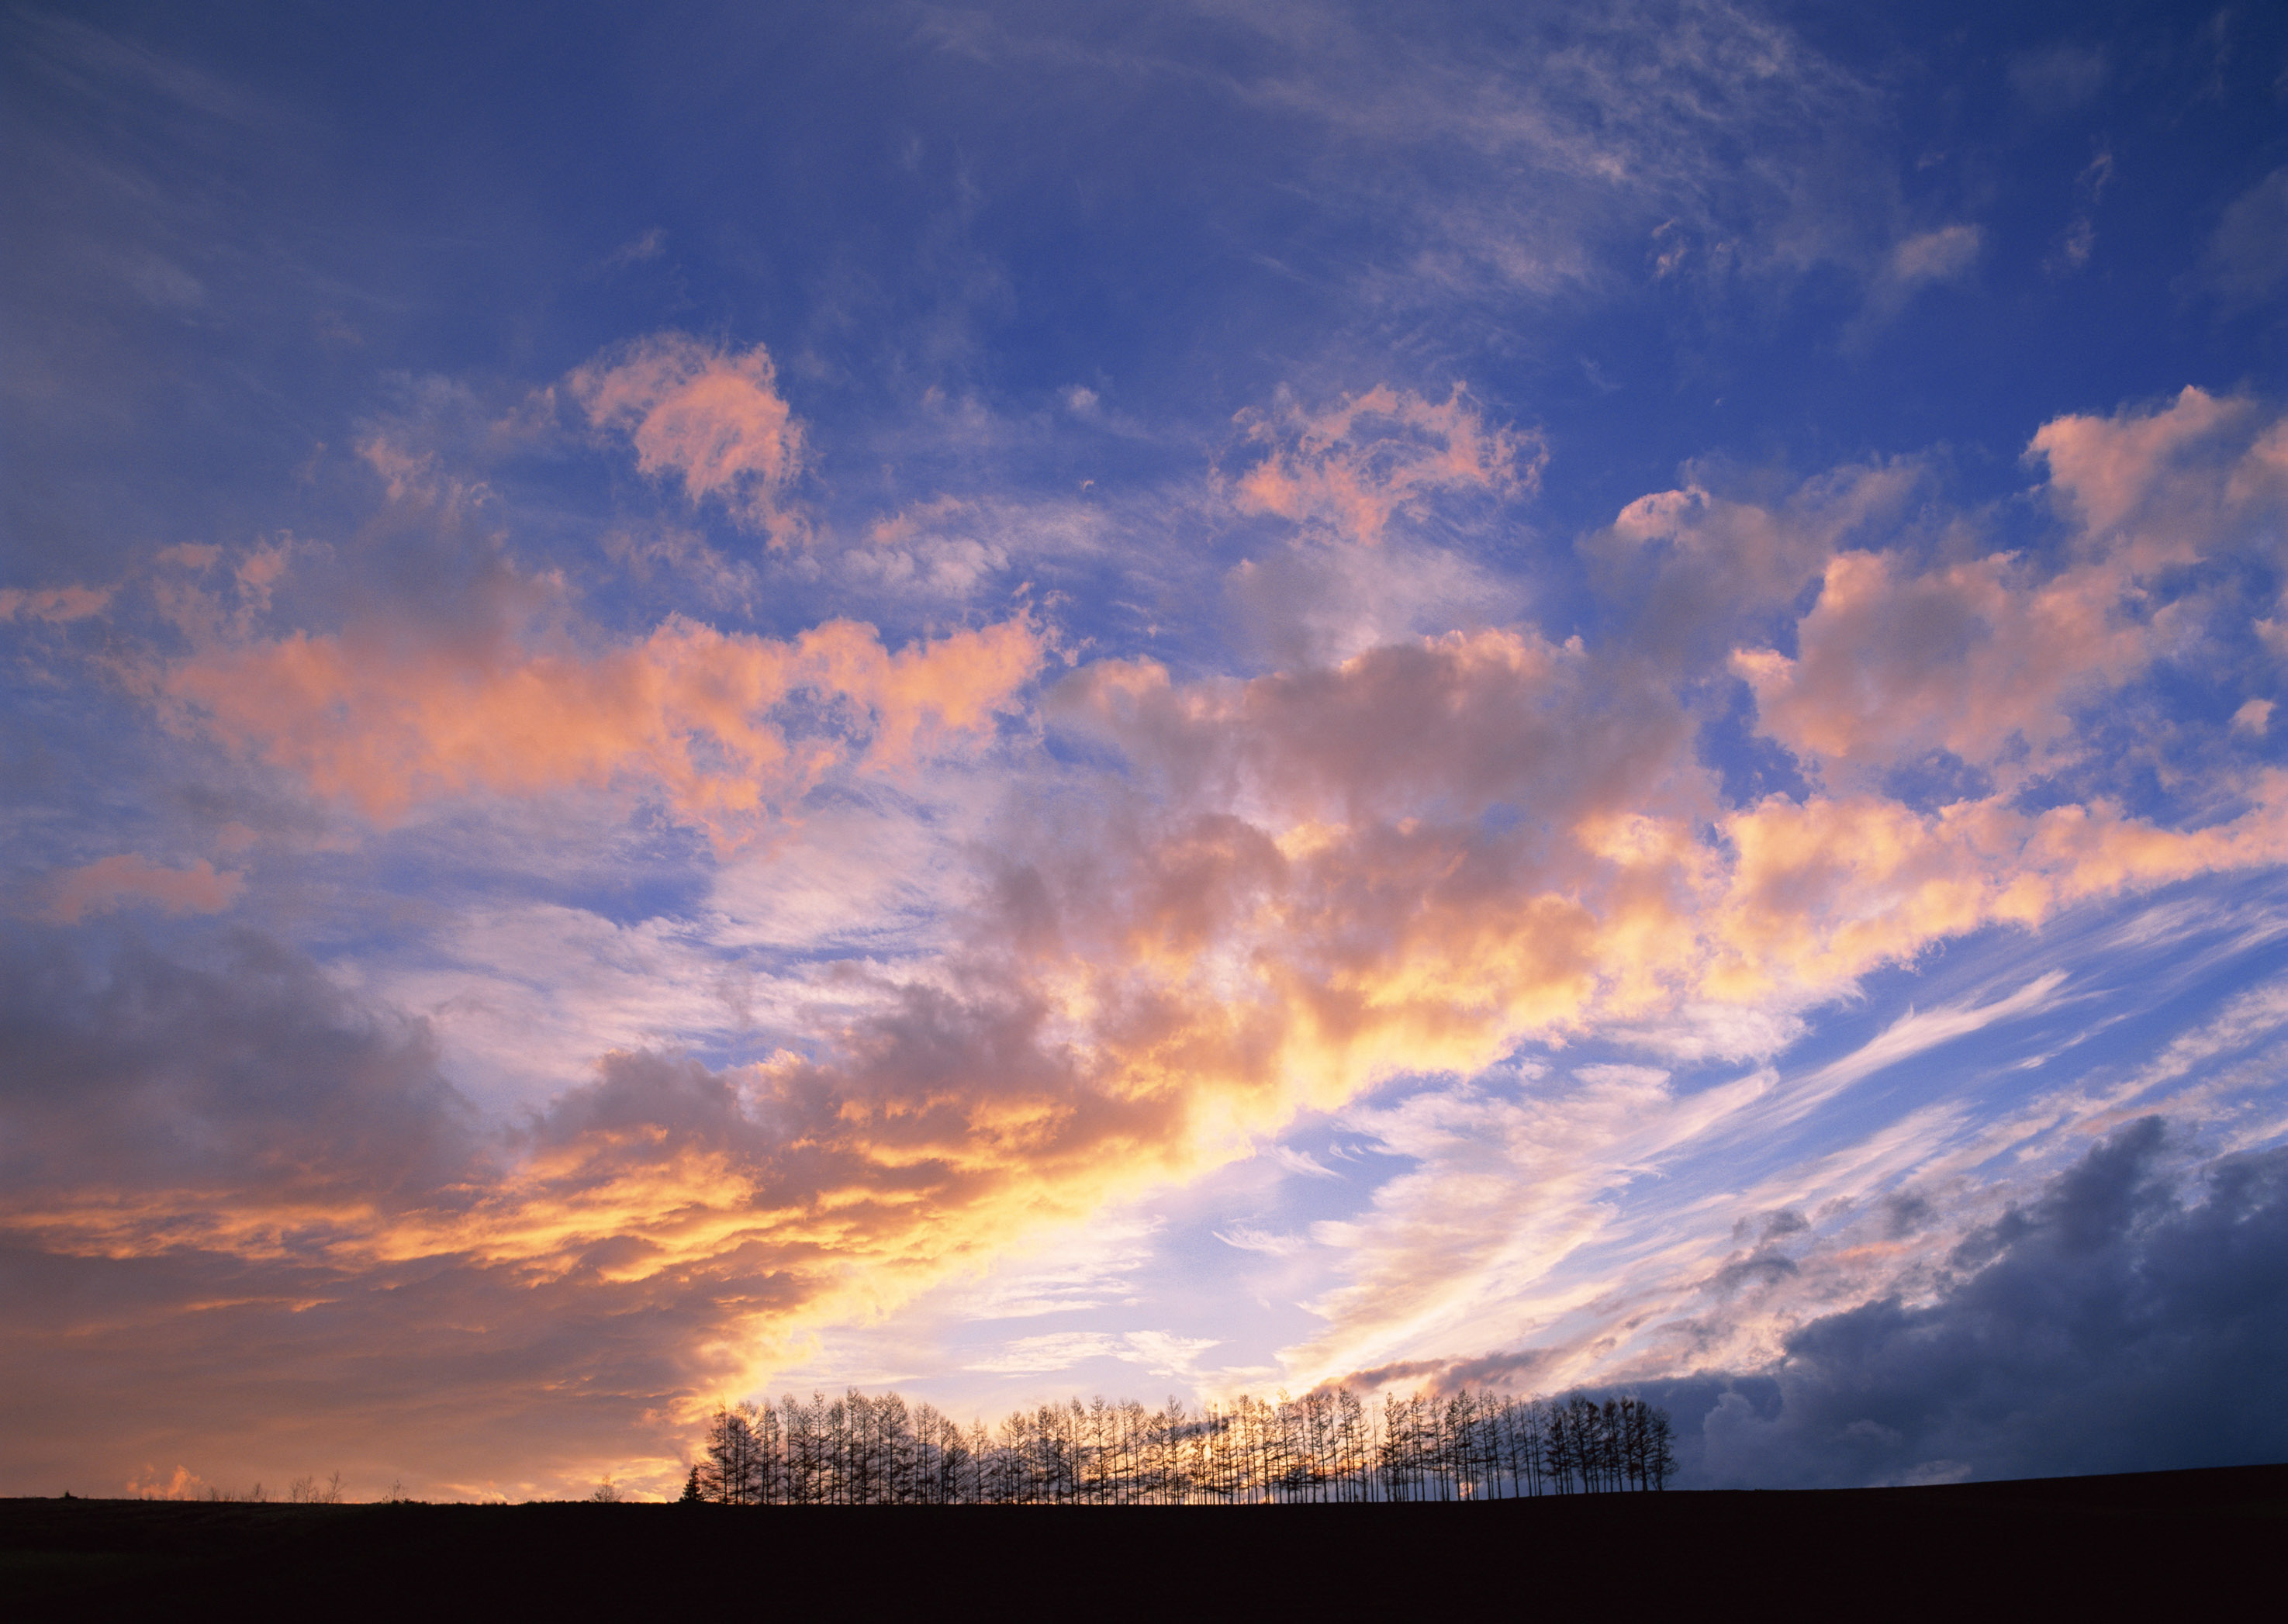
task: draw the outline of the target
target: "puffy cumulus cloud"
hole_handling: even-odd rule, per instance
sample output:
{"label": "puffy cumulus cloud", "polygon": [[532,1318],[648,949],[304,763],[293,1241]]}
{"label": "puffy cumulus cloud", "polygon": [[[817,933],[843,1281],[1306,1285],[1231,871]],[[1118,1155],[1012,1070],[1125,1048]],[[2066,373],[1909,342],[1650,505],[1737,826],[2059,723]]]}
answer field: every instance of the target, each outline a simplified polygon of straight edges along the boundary
{"label": "puffy cumulus cloud", "polygon": [[804,429],[776,387],[775,365],[761,345],[741,353],[671,331],[634,341],[577,369],[568,381],[573,395],[597,427],[627,437],[645,473],[676,478],[693,503],[713,499],[740,519],[767,531],[776,543],[800,534],[801,519],[785,502],[786,490],[801,470]]}
{"label": "puffy cumulus cloud", "polygon": [[2062,559],[2014,553],[1929,561],[1903,548],[1839,551],[1823,561],[1817,602],[1794,624],[1795,655],[1755,646],[1735,652],[1732,669],[1754,689],[1762,727],[1805,760],[1846,783],[1867,781],[1860,768],[1887,769],[1942,754],[2011,786],[2059,768],[2088,749],[2084,713],[2100,696],[2119,691],[2158,661],[2197,646],[2220,590],[2185,581],[2188,567],[2214,561],[2276,567],[2278,516],[2288,503],[2288,424],[2247,400],[2224,400],[2191,388],[2157,411],[2057,418],[2037,432],[2029,453],[2048,468],[2046,495],[2072,527]]}
{"label": "puffy cumulus cloud", "polygon": [[1279,1029],[1324,1032],[1346,1057],[1331,1072],[1353,1082],[1381,1067],[1477,1070],[1528,1034],[1635,1018],[1696,1002],[1802,1007],[1937,940],[1998,922],[2032,924],[2085,898],[2288,857],[2287,783],[2275,769],[2251,775],[2241,816],[2192,830],[2162,828],[2101,803],[2025,812],[1998,795],[1923,812],[1884,796],[1771,797],[1728,812],[1696,756],[1690,717],[1655,669],[1514,632],[1482,632],[1376,650],[1327,670],[1183,688],[1149,662],[1100,662],[1069,678],[1053,701],[1056,718],[1119,749],[1159,805],[1126,850],[1100,841],[1085,860],[1093,897],[1121,896],[1119,939],[1059,915],[1049,939],[1092,963],[1222,968],[1217,997],[1259,996]]}
{"label": "puffy cumulus cloud", "polygon": [[2125,410],[2114,416],[2069,415],[2048,422],[2035,434],[2027,455],[2046,465],[2053,499],[2080,525],[2082,549],[2141,574],[2200,560],[2229,545],[2255,543],[2276,558],[2278,508],[2288,497],[2288,421],[2252,397],[2220,397],[2189,385],[2173,400],[2152,411]]}
{"label": "puffy cumulus cloud", "polygon": [[50,883],[46,917],[62,923],[75,923],[87,915],[143,902],[171,914],[218,913],[230,907],[243,887],[245,875],[238,872],[217,871],[210,860],[202,860],[187,868],[172,868],[131,853],[114,855],[59,875]]}
{"label": "puffy cumulus cloud", "polygon": [[219,640],[165,669],[160,685],[179,717],[236,749],[298,774],[321,794],[347,800],[378,820],[396,819],[418,799],[471,792],[518,795],[625,781],[656,789],[674,814],[708,830],[720,845],[735,845],[841,765],[902,769],[929,751],[986,735],[1042,661],[1042,638],[1025,616],[890,652],[871,626],[834,620],[785,640],[723,631],[678,615],[639,641],[598,651],[535,645],[501,626],[473,638],[435,638],[389,617],[331,633]]}
{"label": "puffy cumulus cloud", "polygon": [[1441,499],[1459,495],[1507,496],[1537,487],[1547,450],[1538,436],[1489,424],[1458,384],[1443,403],[1383,385],[1315,413],[1285,394],[1271,411],[1242,413],[1243,437],[1260,456],[1231,483],[1232,498],[1242,512],[1272,514],[1337,538],[1367,543],[1380,542],[1394,516],[1421,517]]}
{"label": "puffy cumulus cloud", "polygon": [[1579,549],[1599,586],[1627,614],[1626,636],[1643,655],[1688,669],[1724,656],[1726,639],[1777,630],[1798,596],[1819,578],[1831,558],[1852,542],[1896,535],[1912,526],[1915,500],[1923,494],[1924,472],[1911,462],[1846,467],[1807,480],[1778,500],[1746,500],[1719,495],[1697,481],[1637,498],[1624,507],[1611,525],[1583,537]]}
{"label": "puffy cumulus cloud", "polygon": [[2125,681],[2147,664],[2165,632],[2150,620],[2132,619],[2126,581],[2101,565],[2044,579],[2014,558],[2000,556],[1914,573],[1907,561],[1880,553],[1852,551],[1827,562],[1815,609],[1798,624],[1799,653],[1794,660],[1768,650],[1741,651],[1733,667],[1753,688],[1765,729],[1803,757],[1891,766],[1942,750],[1982,765],[1998,763],[2007,747],[2022,747],[2028,763],[2047,764],[2052,749],[2073,731],[2070,705]]}
{"label": "puffy cumulus cloud", "polygon": [[2273,1461],[2288,1450],[2288,1427],[2276,1401],[2278,1371],[2288,1359],[2288,1303],[2276,1286],[2288,1264],[2288,1152],[2229,1156],[2207,1165],[2187,1200],[2165,1165],[2162,1120],[2148,1117],[2097,1146],[2027,1207],[2009,1210],[1956,1246],[1935,1287],[1919,1302],[1893,1294],[1810,1321],[1791,1334],[1764,1382],[1682,1383],[1671,1398],[1687,1433],[1689,1479],[1706,1486],[1822,1486],[2102,1472]]}
{"label": "puffy cumulus cloud", "polygon": [[[1084,860],[1043,853],[1044,899],[1069,888],[1051,934],[1068,955],[1160,979],[1219,1016],[1252,1009],[1251,1043],[1275,1040],[1299,1097],[1327,1102],[1392,1066],[1474,1070],[1496,1058],[1517,1032],[1657,997],[1661,979],[1676,969],[1658,927],[1686,911],[1682,897],[1704,878],[1686,822],[1708,789],[1688,749],[1688,727],[1672,697],[1568,646],[1515,631],[1486,631],[1378,649],[1329,669],[1185,689],[1152,664],[1102,662],[1067,680],[1053,714],[1076,733],[1118,743],[1155,806]],[[1079,875],[1092,867],[1120,907],[1089,915]]]}

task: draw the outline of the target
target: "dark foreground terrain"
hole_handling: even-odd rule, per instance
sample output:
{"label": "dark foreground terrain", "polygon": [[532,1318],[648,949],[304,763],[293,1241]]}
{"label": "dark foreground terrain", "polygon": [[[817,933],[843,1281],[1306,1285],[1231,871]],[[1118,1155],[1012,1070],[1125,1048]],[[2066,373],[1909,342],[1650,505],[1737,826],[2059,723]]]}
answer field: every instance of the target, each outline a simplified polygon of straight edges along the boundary
{"label": "dark foreground terrain", "polygon": [[802,1509],[595,1504],[282,1506],[124,1501],[0,1500],[0,1619],[109,1619],[151,1607],[315,1617],[870,1617],[1464,1619],[1952,1615],[2159,1605],[2169,1617],[2216,1607],[2279,1617],[2288,1549],[2288,1465],[1906,1489],[1785,1493],[1682,1493],[1427,1506],[1126,1509]]}

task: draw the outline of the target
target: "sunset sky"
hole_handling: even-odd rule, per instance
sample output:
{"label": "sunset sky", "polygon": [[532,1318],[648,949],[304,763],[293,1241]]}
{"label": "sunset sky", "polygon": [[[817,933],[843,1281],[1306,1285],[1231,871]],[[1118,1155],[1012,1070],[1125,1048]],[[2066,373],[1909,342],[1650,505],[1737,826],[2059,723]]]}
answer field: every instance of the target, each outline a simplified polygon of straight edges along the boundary
{"label": "sunset sky", "polygon": [[0,16],[1,490],[0,1494],[200,1492],[338,1470],[354,1498],[674,1491],[719,1400],[854,1385],[989,1417],[1048,1398],[1434,1388],[1641,1390],[1670,1406],[1688,1485],[1916,1482],[2288,1458],[2288,16],[2274,6],[1547,4],[426,5],[28,5]]}

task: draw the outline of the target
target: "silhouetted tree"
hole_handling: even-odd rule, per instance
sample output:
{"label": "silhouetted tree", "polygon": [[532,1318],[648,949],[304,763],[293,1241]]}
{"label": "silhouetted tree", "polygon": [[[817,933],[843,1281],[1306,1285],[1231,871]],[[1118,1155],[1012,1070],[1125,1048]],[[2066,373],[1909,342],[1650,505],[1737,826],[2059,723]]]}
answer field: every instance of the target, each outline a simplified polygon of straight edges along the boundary
{"label": "silhouetted tree", "polygon": [[732,1504],[1032,1503],[1037,1504],[1239,1503],[1451,1500],[1664,1489],[1676,1469],[1667,1415],[1631,1395],[1596,1402],[1579,1393],[1554,1402],[1509,1398],[1483,1390],[1385,1398],[1378,1415],[1339,1386],[1266,1401],[1246,1395],[1192,1412],[1178,1398],[1152,1412],[1132,1401],[1070,1399],[1012,1414],[995,1431],[981,1421],[965,1430],[926,1404],[910,1406],[897,1394],[783,1397],[774,1406],[721,1406],[711,1421],[704,1454],[687,1477],[684,1498]]}

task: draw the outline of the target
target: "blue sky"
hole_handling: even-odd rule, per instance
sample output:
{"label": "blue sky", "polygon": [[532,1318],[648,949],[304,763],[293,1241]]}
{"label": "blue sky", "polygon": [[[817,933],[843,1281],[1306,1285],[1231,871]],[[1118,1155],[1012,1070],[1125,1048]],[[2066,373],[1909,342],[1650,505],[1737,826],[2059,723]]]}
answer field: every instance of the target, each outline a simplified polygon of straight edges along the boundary
{"label": "blue sky", "polygon": [[[1211,1396],[1317,1384],[1633,1385],[1674,1394],[1691,1480],[1784,1485],[2203,1463],[2281,1440],[2029,1423],[2125,1380],[2104,1358],[2047,1366],[1993,1318],[2072,1272],[2127,1351],[2173,1325],[2228,1414],[2284,1343],[2281,1055],[2288,772],[2281,756],[2288,35],[2261,7],[1231,6],[18,9],[5,19],[5,513],[7,1068],[0,1183],[14,1492],[345,1477],[467,1495],[678,1484],[699,1414],[722,1397],[857,1382],[986,1413],[1071,1391]],[[2051,1397],[1990,1413],[1872,1371],[1983,1316],[1989,1388]],[[2129,1301],[2191,1242],[2228,1232],[2246,1268]]]}

